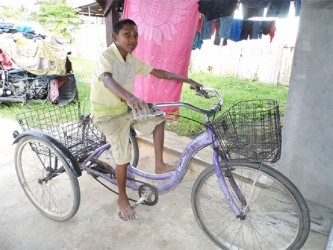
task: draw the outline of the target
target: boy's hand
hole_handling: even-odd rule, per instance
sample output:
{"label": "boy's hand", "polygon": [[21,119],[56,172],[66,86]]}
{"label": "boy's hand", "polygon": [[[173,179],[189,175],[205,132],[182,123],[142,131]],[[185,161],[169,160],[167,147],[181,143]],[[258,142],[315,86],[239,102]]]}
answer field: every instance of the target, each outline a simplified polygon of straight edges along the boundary
{"label": "boy's hand", "polygon": [[190,86],[191,84],[190,89],[195,89],[196,91],[196,95],[201,96],[206,98],[210,98],[210,97],[207,92],[202,90],[201,87],[202,89],[203,85],[193,80],[191,80],[190,84]]}
{"label": "boy's hand", "polygon": [[133,96],[127,100],[126,101],[128,106],[132,108],[132,109],[136,109],[140,110],[143,109],[148,108],[147,104],[144,100],[139,98],[135,96]]}
{"label": "boy's hand", "polygon": [[198,92],[199,92],[201,88],[203,85],[193,80],[190,80],[190,87],[191,89],[195,89],[197,93]]}
{"label": "boy's hand", "polygon": [[134,120],[143,120],[147,119],[147,118],[150,113],[149,107],[148,107],[147,103],[143,100],[134,96],[127,100],[127,105],[132,109],[133,117]]}

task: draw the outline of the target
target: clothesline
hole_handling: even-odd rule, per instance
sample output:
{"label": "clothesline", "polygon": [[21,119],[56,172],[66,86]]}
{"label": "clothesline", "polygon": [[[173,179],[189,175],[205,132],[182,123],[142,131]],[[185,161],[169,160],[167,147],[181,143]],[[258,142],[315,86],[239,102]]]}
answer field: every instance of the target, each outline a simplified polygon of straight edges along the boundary
{"label": "clothesline", "polygon": [[[261,39],[263,35],[269,35],[272,42],[276,29],[276,20],[290,16],[298,16],[300,12],[299,9],[301,0],[296,0],[297,4],[292,4],[290,0],[286,0],[274,1],[275,6],[272,6],[273,1],[263,7],[254,7],[248,3],[256,4],[264,2],[268,0],[243,0],[240,3],[236,1],[225,1],[224,9],[215,9],[214,14],[210,8],[207,12],[208,7],[213,7],[212,3],[216,3],[217,1],[210,0],[212,1],[199,1],[199,10],[201,13],[192,49],[200,49],[203,43],[203,40],[210,39],[215,34],[214,45],[220,45],[222,40],[222,46],[227,45],[227,39],[236,42],[249,39]],[[211,20],[212,16],[221,16],[221,17]],[[204,7],[203,3],[208,4],[208,6]],[[228,13],[231,15],[226,15]]]}

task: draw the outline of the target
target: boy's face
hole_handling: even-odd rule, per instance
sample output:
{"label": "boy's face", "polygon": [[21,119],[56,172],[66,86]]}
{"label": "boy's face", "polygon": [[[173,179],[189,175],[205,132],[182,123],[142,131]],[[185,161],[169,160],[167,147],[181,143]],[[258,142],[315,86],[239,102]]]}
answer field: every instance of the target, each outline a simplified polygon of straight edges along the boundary
{"label": "boy's face", "polygon": [[125,24],[122,29],[119,30],[119,35],[114,32],[112,34],[113,40],[117,46],[120,52],[124,58],[126,57],[128,53],[132,53],[135,49],[137,46],[138,40],[138,36],[137,27],[130,24]]}

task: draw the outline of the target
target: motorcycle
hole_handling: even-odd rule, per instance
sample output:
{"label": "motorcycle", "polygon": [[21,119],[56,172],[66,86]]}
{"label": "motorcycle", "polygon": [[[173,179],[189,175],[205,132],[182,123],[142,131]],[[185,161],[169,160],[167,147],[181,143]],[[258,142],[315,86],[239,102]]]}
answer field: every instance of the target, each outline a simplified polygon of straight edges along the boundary
{"label": "motorcycle", "polygon": [[[10,34],[18,32],[11,26],[0,25],[2,28],[2,48],[0,45],[0,103],[5,102],[20,102],[24,103],[31,102],[45,102],[49,101],[54,104],[65,105],[77,99],[78,95],[75,77],[72,69],[72,65],[68,57],[70,52],[67,53],[65,63],[58,58],[59,55],[64,58],[63,46],[53,39],[52,43],[48,41],[44,41],[45,36],[28,32],[22,32],[21,42],[26,42],[25,47],[20,45],[19,40],[15,38]],[[29,54],[33,54],[35,57],[26,57],[20,54],[22,51]],[[44,55],[44,58],[35,58],[40,54]],[[52,58],[45,59],[49,54]],[[14,59],[9,55],[15,55]]]}
{"label": "motorcycle", "polygon": [[54,104],[60,104],[65,105],[77,99],[77,89],[75,76],[69,69],[66,74],[62,76],[56,75],[47,76],[45,75],[36,75],[22,68],[6,69],[0,61],[0,103],[5,102],[20,102],[24,103],[31,102],[45,102],[49,101]]}

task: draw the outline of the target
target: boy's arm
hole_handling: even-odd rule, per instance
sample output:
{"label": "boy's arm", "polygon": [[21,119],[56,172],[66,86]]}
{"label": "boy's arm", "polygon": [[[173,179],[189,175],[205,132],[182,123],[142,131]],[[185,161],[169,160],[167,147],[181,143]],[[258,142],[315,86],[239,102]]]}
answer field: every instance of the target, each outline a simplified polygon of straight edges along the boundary
{"label": "boy's arm", "polygon": [[153,68],[153,69],[150,74],[151,74],[161,79],[174,80],[189,83],[196,91],[200,91],[200,89],[202,86],[201,84],[191,79],[175,74],[164,70]]}
{"label": "boy's arm", "polygon": [[136,109],[143,109],[147,107],[147,105],[145,101],[135,96],[124,88],[113,78],[111,73],[106,72],[102,75],[104,86],[113,92],[126,102],[129,107]]}

